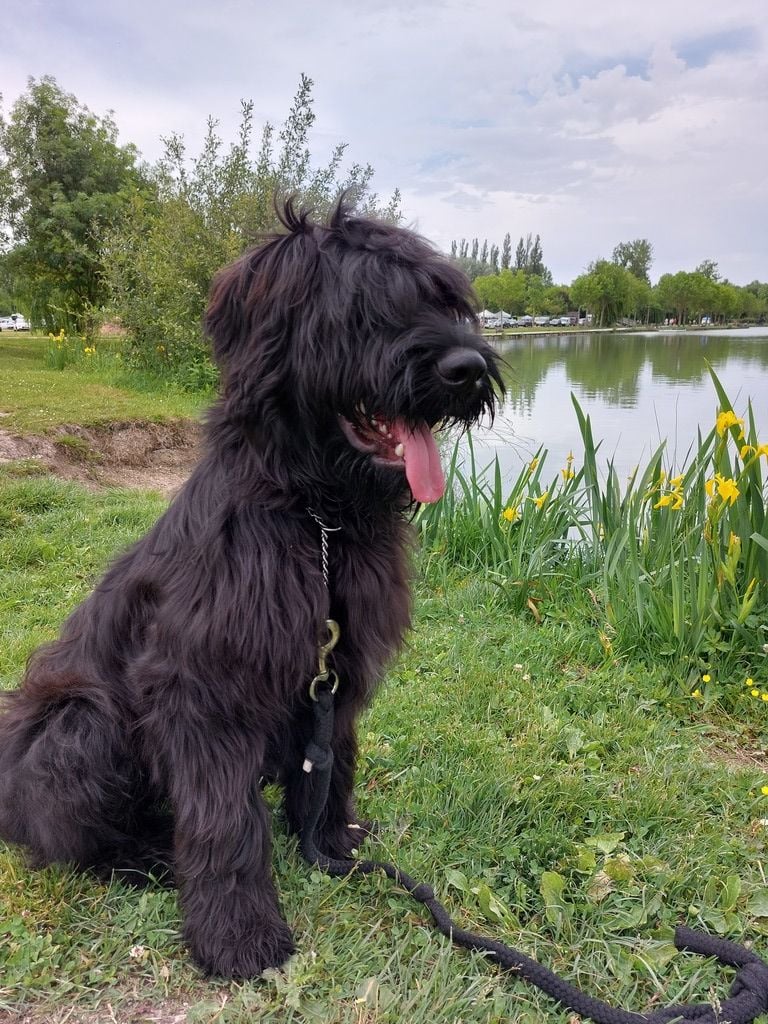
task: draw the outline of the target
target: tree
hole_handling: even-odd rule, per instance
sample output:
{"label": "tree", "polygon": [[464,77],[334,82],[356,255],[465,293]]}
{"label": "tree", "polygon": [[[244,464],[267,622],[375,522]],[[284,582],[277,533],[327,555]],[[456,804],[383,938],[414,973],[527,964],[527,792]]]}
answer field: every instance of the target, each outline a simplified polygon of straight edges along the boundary
{"label": "tree", "polygon": [[678,323],[682,324],[708,306],[707,297],[704,293],[703,285],[709,281],[704,275],[694,272],[681,271],[675,274],[666,274],[662,276],[656,286],[656,290],[660,304],[663,308],[666,316],[673,315]]}
{"label": "tree", "polygon": [[32,319],[52,329],[62,326],[83,327],[89,312],[102,305],[107,295],[103,280],[103,247],[106,234],[117,225],[134,197],[147,188],[145,177],[138,165],[135,147],[117,145],[117,128],[111,116],[98,117],[61,89],[53,78],[45,77],[37,81],[30,77],[26,93],[16,101],[7,119],[0,114],[0,221],[4,223],[10,267]]}
{"label": "tree", "polygon": [[503,310],[516,315],[526,312],[526,275],[521,271],[514,271],[506,269],[497,274],[478,277],[474,283],[474,288],[481,306],[495,312]]}
{"label": "tree", "polygon": [[706,259],[696,267],[695,272],[700,274],[712,281],[716,282],[720,280],[720,275],[718,265],[716,261],[710,259]]}
{"label": "tree", "polygon": [[620,243],[614,248],[612,259],[615,264],[626,269],[636,277],[650,284],[649,272],[653,257],[653,245],[646,239],[636,239],[629,242]]}
{"label": "tree", "polygon": [[569,289],[563,286],[553,285],[549,285],[544,288],[541,299],[541,310],[551,316],[564,315],[570,308],[570,298]]}
{"label": "tree", "polygon": [[153,197],[135,196],[123,224],[110,235],[104,266],[113,308],[129,332],[128,359],[142,367],[173,372],[181,382],[194,387],[213,378],[201,324],[211,280],[217,269],[236,258],[260,236],[277,228],[275,201],[291,193],[322,218],[343,191],[356,211],[394,221],[399,220],[399,192],[383,207],[370,188],[372,167],[354,163],[345,175],[340,169],[346,146],[338,145],[326,165],[314,170],[308,140],[314,117],[310,79],[304,75],[285,123],[277,134],[270,123],[264,127],[256,157],[252,158],[253,103],[243,102],[238,139],[226,150],[211,117],[200,155],[189,161],[182,136],[174,135],[165,140],[165,154],[149,174],[157,192]]}
{"label": "tree", "polygon": [[530,250],[528,264],[527,268],[530,273],[538,276],[542,276],[544,272],[543,253],[540,237],[537,233],[534,243]]}
{"label": "tree", "polygon": [[511,237],[508,231],[504,237],[501,253],[501,269],[504,270],[509,269],[511,262]]}
{"label": "tree", "polygon": [[525,306],[528,313],[533,315],[545,312],[547,285],[540,275],[530,274],[526,274],[526,293]]}
{"label": "tree", "polygon": [[614,262],[600,259],[590,265],[586,273],[577,277],[570,287],[572,302],[580,308],[584,308],[596,315],[599,326],[614,322],[628,311],[632,301],[632,284],[634,277],[630,272]]}
{"label": "tree", "polygon": [[531,244],[531,236],[529,232],[526,240],[521,236],[516,248],[515,259],[515,265],[516,269],[524,271],[528,269]]}

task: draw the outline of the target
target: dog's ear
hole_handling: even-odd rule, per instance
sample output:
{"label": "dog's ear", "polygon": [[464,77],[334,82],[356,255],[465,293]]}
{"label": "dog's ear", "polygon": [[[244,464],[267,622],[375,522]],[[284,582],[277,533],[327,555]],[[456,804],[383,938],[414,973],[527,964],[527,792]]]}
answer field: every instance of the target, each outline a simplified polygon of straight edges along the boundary
{"label": "dog's ear", "polygon": [[318,251],[310,226],[297,215],[296,228],[289,233],[276,236],[220,272],[212,287],[204,325],[213,345],[214,356],[222,371],[222,409],[229,423],[239,424],[257,447],[263,450],[286,435],[295,419],[295,389],[291,385],[294,348],[300,348],[302,324],[317,265]]}

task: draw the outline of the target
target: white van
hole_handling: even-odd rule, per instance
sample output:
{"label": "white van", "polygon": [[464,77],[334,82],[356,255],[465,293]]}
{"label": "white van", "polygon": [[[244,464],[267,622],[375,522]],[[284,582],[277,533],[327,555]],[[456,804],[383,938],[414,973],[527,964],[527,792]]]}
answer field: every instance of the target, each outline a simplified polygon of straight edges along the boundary
{"label": "white van", "polygon": [[19,331],[30,330],[30,324],[22,314],[16,313],[0,318],[0,331],[10,330]]}

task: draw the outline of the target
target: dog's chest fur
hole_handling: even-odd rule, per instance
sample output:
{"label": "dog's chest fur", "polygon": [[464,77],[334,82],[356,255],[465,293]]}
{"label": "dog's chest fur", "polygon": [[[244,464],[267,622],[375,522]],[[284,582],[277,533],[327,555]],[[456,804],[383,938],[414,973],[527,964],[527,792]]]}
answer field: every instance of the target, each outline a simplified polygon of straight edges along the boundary
{"label": "dog's chest fur", "polygon": [[399,649],[410,623],[410,570],[408,554],[409,544],[408,526],[398,521],[389,524],[389,529],[368,539],[351,539],[340,536],[337,541],[330,540],[329,563],[329,612],[341,627],[341,636],[334,654],[334,663],[340,675],[349,677],[350,683],[368,698],[387,664]]}

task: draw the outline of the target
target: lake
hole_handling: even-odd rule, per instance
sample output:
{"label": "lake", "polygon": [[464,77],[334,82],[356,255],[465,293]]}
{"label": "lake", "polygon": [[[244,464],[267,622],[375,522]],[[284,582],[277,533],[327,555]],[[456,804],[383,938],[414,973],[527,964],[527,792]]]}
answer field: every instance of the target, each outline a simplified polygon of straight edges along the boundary
{"label": "lake", "polygon": [[612,456],[621,477],[627,477],[637,464],[644,465],[661,440],[666,440],[670,465],[679,467],[691,447],[696,447],[698,427],[706,434],[715,423],[717,397],[706,364],[712,365],[739,415],[743,415],[751,397],[761,442],[768,442],[768,326],[731,330],[638,333],[634,334],[589,332],[557,335],[524,336],[497,341],[496,347],[506,361],[507,396],[492,427],[483,426],[473,432],[478,465],[486,466],[497,454],[506,479],[513,478],[542,445],[549,451],[544,479],[548,481],[564,464],[568,452],[572,450],[580,466],[583,446],[570,396],[573,392],[585,413],[591,417],[595,441],[603,440],[597,459],[602,466]]}

